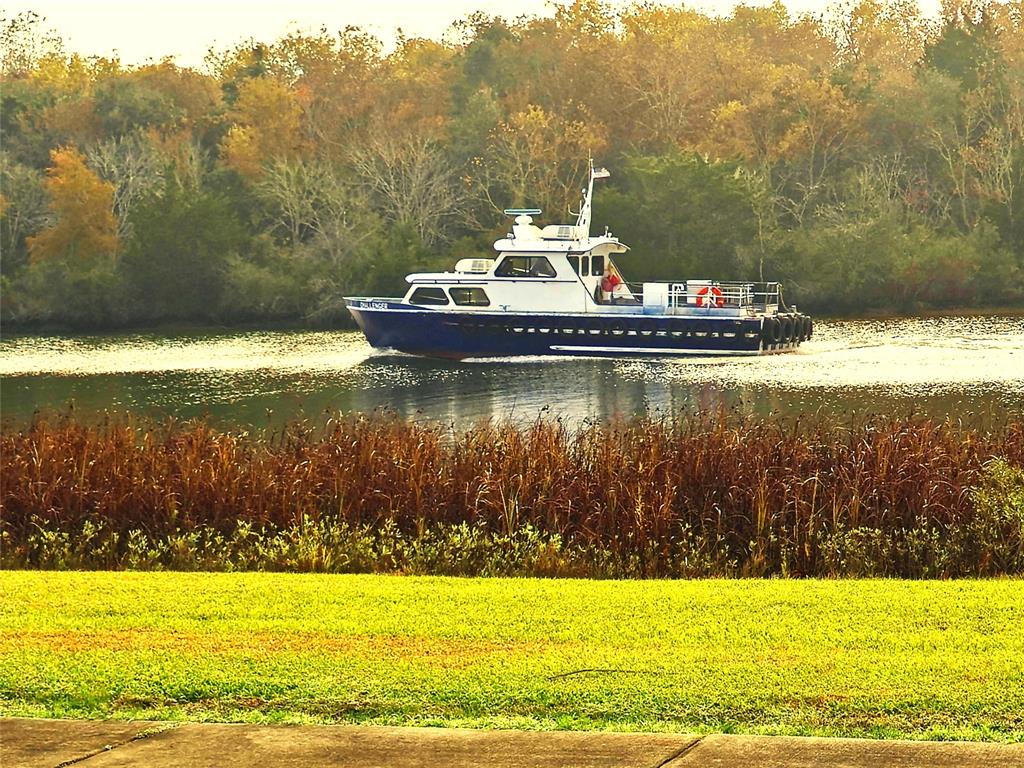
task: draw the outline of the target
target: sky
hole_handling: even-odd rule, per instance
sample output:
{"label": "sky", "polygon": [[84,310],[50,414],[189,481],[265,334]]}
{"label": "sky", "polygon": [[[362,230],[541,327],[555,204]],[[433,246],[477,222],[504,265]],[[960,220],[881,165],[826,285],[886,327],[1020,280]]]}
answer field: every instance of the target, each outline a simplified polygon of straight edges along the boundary
{"label": "sky", "polygon": [[[36,0],[32,2],[0,0],[0,16],[9,17],[26,10],[36,11],[64,39],[67,49],[81,54],[110,56],[115,51],[125,64],[138,64],[171,56],[182,66],[200,66],[210,46],[221,49],[249,39],[270,43],[290,31],[316,32],[323,26],[333,33],[350,25],[363,27],[388,43],[393,42],[398,27],[409,37],[440,38],[451,22],[479,10],[495,15],[510,16],[552,14],[552,0],[412,0],[336,0],[329,2],[310,0],[179,0],[175,2],[128,0]],[[830,3],[822,0],[783,0],[793,14],[824,11]],[[696,0],[686,5],[711,13],[728,14],[735,3],[731,0]],[[918,0],[925,14],[936,15],[940,0]],[[768,5],[768,0],[746,0],[747,5]],[[619,0],[615,5],[628,4]]]}

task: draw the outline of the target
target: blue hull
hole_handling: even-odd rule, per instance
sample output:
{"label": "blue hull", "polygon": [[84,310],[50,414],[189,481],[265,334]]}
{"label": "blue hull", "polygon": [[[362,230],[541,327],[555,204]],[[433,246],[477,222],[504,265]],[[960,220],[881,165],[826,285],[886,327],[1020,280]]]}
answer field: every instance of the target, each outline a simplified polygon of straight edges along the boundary
{"label": "blue hull", "polygon": [[352,300],[348,308],[371,345],[412,354],[453,359],[534,355],[629,356],[755,354],[786,351],[799,347],[799,340],[774,343],[762,340],[762,318],[736,318],[624,315],[455,312],[410,306],[396,302]]}

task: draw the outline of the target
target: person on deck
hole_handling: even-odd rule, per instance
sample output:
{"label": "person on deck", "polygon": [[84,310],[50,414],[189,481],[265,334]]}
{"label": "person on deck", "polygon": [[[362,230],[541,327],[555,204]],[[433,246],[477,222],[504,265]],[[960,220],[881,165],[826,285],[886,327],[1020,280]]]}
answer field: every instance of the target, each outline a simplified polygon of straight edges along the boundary
{"label": "person on deck", "polygon": [[622,283],[621,278],[612,270],[610,266],[606,266],[600,285],[602,293],[602,298],[605,303],[614,303],[614,294],[616,290]]}

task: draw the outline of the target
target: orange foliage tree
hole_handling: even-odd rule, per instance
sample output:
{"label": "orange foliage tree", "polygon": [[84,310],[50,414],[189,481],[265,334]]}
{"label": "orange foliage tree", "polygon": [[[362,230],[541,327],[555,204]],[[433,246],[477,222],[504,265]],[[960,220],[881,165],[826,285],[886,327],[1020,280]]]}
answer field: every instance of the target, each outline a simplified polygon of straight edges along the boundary
{"label": "orange foliage tree", "polygon": [[103,258],[112,258],[118,250],[117,223],[112,209],[114,190],[113,185],[103,181],[87,167],[84,157],[73,148],[65,147],[52,150],[45,187],[50,199],[49,210],[54,220],[52,226],[27,240],[31,261],[45,261],[63,258],[80,263],[85,263]]}
{"label": "orange foliage tree", "polygon": [[290,158],[301,154],[304,143],[300,128],[302,112],[294,91],[284,84],[268,77],[246,79],[239,87],[237,99],[230,116],[234,123],[221,143],[221,151],[225,164],[247,179],[255,179],[261,175],[264,166],[269,160]]}

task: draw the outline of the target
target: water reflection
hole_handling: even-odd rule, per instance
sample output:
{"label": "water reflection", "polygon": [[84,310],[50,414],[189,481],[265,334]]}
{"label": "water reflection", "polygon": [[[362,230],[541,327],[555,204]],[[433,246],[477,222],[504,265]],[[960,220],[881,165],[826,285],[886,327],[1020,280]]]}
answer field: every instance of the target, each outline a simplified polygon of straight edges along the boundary
{"label": "water reflection", "polygon": [[21,420],[39,408],[61,408],[70,402],[86,416],[112,409],[182,417],[209,416],[224,423],[259,426],[279,424],[286,419],[388,408],[413,418],[434,419],[461,425],[484,419],[533,419],[542,413],[574,420],[646,413],[654,415],[726,407],[750,413],[796,415],[819,413],[832,417],[917,411],[939,416],[995,419],[1024,410],[1024,325],[1019,317],[944,318],[818,323],[814,339],[796,354],[756,358],[707,358],[656,360],[521,358],[456,362],[423,359],[372,351],[357,333],[262,332],[165,336],[21,337],[0,341],[0,406],[5,419]]}

